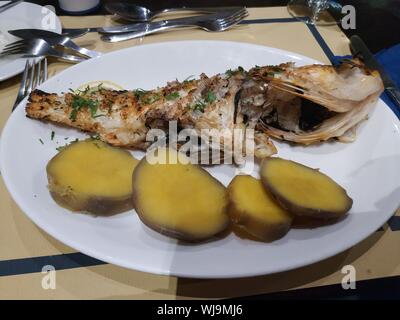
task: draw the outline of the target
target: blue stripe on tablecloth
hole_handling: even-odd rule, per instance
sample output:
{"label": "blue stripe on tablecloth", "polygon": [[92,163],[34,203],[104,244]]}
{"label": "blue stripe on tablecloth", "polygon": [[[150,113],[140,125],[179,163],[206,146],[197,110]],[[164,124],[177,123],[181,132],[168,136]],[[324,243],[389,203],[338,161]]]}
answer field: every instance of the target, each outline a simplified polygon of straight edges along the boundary
{"label": "blue stripe on tablecloth", "polygon": [[314,37],[316,41],[317,41],[321,48],[332,64],[334,64],[335,58],[335,56],[315,26],[310,24],[306,24],[310,31]]}
{"label": "blue stripe on tablecloth", "polygon": [[[97,259],[90,257],[79,252],[74,253],[64,254],[57,255],[45,256],[6,260],[0,261],[0,276],[10,276],[31,273],[41,272],[43,267],[47,265],[51,265],[57,270],[61,270],[93,266],[102,265],[107,263]],[[400,231],[400,216],[393,216],[387,223],[392,231]],[[384,229],[381,228],[376,231],[381,231]]]}
{"label": "blue stripe on tablecloth", "polygon": [[75,268],[92,266],[101,265],[106,263],[100,260],[90,257],[79,252],[74,253],[64,254],[59,255],[43,256],[26,258],[18,259],[6,260],[0,261],[0,276],[8,276],[24,274],[31,273],[41,272],[43,267],[47,265],[53,266],[56,270],[71,269]]}
{"label": "blue stripe on tablecloth", "polygon": [[[56,255],[35,257],[7,260],[0,261],[0,276],[8,276],[31,273],[41,272],[44,265],[52,265],[57,270],[69,269],[107,264],[105,262],[93,258],[79,252],[73,253]],[[312,34],[332,64],[335,62],[335,56],[315,26],[306,24]],[[299,22],[296,18],[272,18],[270,19],[263,19],[245,20],[240,23],[242,24],[253,24],[276,23]],[[400,217],[393,216],[388,222],[390,229],[394,231],[400,231]]]}
{"label": "blue stripe on tablecloth", "polygon": [[244,20],[239,23],[240,24],[255,24],[274,23],[280,23],[295,22],[299,22],[299,20],[291,17],[292,18],[276,18],[258,19],[254,19]]}
{"label": "blue stripe on tablecloth", "polygon": [[400,299],[400,276],[394,276],[390,277],[356,281],[356,289],[343,289],[341,283],[337,284],[315,287],[291,290],[252,296],[235,298],[229,300],[234,300],[238,299],[243,300],[289,300],[293,299],[298,300],[369,300],[387,300],[385,299],[396,300]]}
{"label": "blue stripe on tablecloth", "polygon": [[394,231],[400,231],[400,216],[393,216],[390,220],[389,218],[388,224],[391,230]]}

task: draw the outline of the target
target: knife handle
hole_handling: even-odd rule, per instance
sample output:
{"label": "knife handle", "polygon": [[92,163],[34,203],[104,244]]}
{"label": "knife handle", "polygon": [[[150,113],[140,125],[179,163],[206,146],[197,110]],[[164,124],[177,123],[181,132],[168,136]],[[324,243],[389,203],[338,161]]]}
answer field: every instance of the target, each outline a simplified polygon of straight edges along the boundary
{"label": "knife handle", "polygon": [[399,109],[400,111],[400,90],[396,89],[398,88],[389,87],[391,88],[386,88],[386,91],[390,98],[394,101],[396,105]]}

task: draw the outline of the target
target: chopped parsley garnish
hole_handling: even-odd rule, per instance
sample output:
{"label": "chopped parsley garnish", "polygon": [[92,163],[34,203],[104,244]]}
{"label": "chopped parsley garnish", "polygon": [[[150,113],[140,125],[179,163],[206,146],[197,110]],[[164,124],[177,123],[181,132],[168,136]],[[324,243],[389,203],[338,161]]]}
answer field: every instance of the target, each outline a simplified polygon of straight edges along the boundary
{"label": "chopped parsley garnish", "polygon": [[137,99],[139,99],[147,93],[147,91],[139,88],[140,89],[133,90],[133,93]]}
{"label": "chopped parsley garnish", "polygon": [[55,133],[53,130],[51,133],[51,140],[54,140],[55,134]]}
{"label": "chopped parsley garnish", "polygon": [[41,144],[44,145],[44,143],[42,139],[40,138],[38,139]]}
{"label": "chopped parsley garnish", "polygon": [[141,103],[146,104],[151,104],[160,99],[162,97],[158,94],[156,93],[154,94],[149,95],[151,96],[142,97],[140,100]]}
{"label": "chopped parsley garnish", "polygon": [[182,83],[185,84],[194,80],[195,80],[194,77],[194,75],[192,75],[188,76],[185,80],[184,79]]}
{"label": "chopped parsley garnish", "polygon": [[78,94],[77,94],[73,96],[72,107],[72,111],[70,115],[70,119],[73,121],[76,121],[77,115],[80,110],[85,107],[89,109],[90,113],[93,118],[95,117],[97,112],[99,103],[96,101],[89,98],[86,98]]}
{"label": "chopped parsley garnish", "polygon": [[239,66],[238,68],[234,70],[230,69],[226,70],[225,74],[229,77],[231,77],[239,73],[240,73],[245,76],[246,72],[243,67]]}
{"label": "chopped parsley garnish", "polygon": [[229,69],[225,71],[225,74],[229,76],[230,77],[234,75],[236,73],[230,69]]}
{"label": "chopped parsley garnish", "polygon": [[152,93],[149,91],[144,90],[139,88],[140,89],[133,90],[133,94],[134,94],[136,99],[138,99],[140,103],[145,104],[150,104],[160,99],[161,98],[160,94],[156,93]]}
{"label": "chopped parsley garnish", "polygon": [[198,101],[189,107],[192,109],[196,111],[199,111],[204,112],[204,110],[207,105],[206,103],[200,100],[201,101]]}
{"label": "chopped parsley garnish", "polygon": [[217,98],[215,93],[211,91],[207,91],[203,98],[196,101],[193,104],[189,105],[189,108],[195,111],[199,111],[204,112],[205,108],[210,104],[214,102]]}
{"label": "chopped parsley garnish", "polygon": [[173,92],[165,96],[166,100],[168,100],[169,101],[178,99],[180,96],[181,95],[177,92]]}
{"label": "chopped parsley garnish", "polygon": [[217,98],[214,92],[210,91],[208,91],[205,96],[204,101],[207,103],[213,103]]}

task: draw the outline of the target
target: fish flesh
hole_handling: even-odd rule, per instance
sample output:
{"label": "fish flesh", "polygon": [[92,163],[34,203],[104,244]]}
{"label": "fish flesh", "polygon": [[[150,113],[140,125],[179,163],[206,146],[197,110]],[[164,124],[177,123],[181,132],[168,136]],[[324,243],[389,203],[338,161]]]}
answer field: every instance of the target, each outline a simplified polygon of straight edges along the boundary
{"label": "fish flesh", "polygon": [[[199,134],[204,130],[214,129],[232,132],[236,129],[250,129],[254,131],[254,146],[249,152],[253,152],[257,158],[264,158],[276,153],[276,149],[270,137],[305,144],[309,144],[335,138],[349,141],[354,128],[368,115],[383,89],[382,82],[378,73],[368,70],[357,60],[352,60],[337,67],[322,65],[314,65],[295,67],[293,63],[287,63],[276,66],[255,67],[246,72],[242,67],[209,77],[203,74],[197,79],[169,82],[166,86],[152,90],[112,90],[101,86],[68,92],[59,95],[36,90],[31,93],[26,108],[26,113],[29,118],[51,121],[98,135],[100,139],[112,145],[146,150],[152,144],[146,138],[150,129],[160,129],[167,132],[170,121],[176,121],[180,129],[192,129]],[[238,143],[235,139],[218,141],[219,145],[224,145],[224,152],[233,152],[236,143],[242,144],[246,138],[245,134]]]}

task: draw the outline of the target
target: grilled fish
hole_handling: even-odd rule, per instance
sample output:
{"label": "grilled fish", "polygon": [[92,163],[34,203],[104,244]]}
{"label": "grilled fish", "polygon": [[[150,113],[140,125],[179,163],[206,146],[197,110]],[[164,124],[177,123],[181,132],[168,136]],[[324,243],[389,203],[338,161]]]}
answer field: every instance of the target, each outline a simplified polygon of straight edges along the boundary
{"label": "grilled fish", "polygon": [[[164,87],[153,90],[111,90],[100,86],[58,95],[37,90],[31,93],[26,109],[27,117],[50,121],[99,135],[100,139],[112,145],[146,150],[152,142],[145,139],[150,129],[160,129],[167,132],[170,121],[177,121],[180,129],[193,129],[199,134],[204,129],[226,130],[231,133],[236,129],[254,129],[254,144],[248,152],[252,152],[260,159],[276,153],[276,149],[269,137],[305,144],[309,144],[339,137],[344,141],[350,141],[349,133],[364,119],[371,110],[383,89],[382,82],[377,72],[368,71],[357,59],[343,63],[340,67],[317,65],[295,67],[292,62],[277,66],[255,67],[247,72],[241,68],[211,77],[202,74],[199,79],[170,82]],[[218,141],[225,152],[233,152],[236,144],[242,144],[246,136],[241,137],[242,141],[237,141],[232,139]]]}

